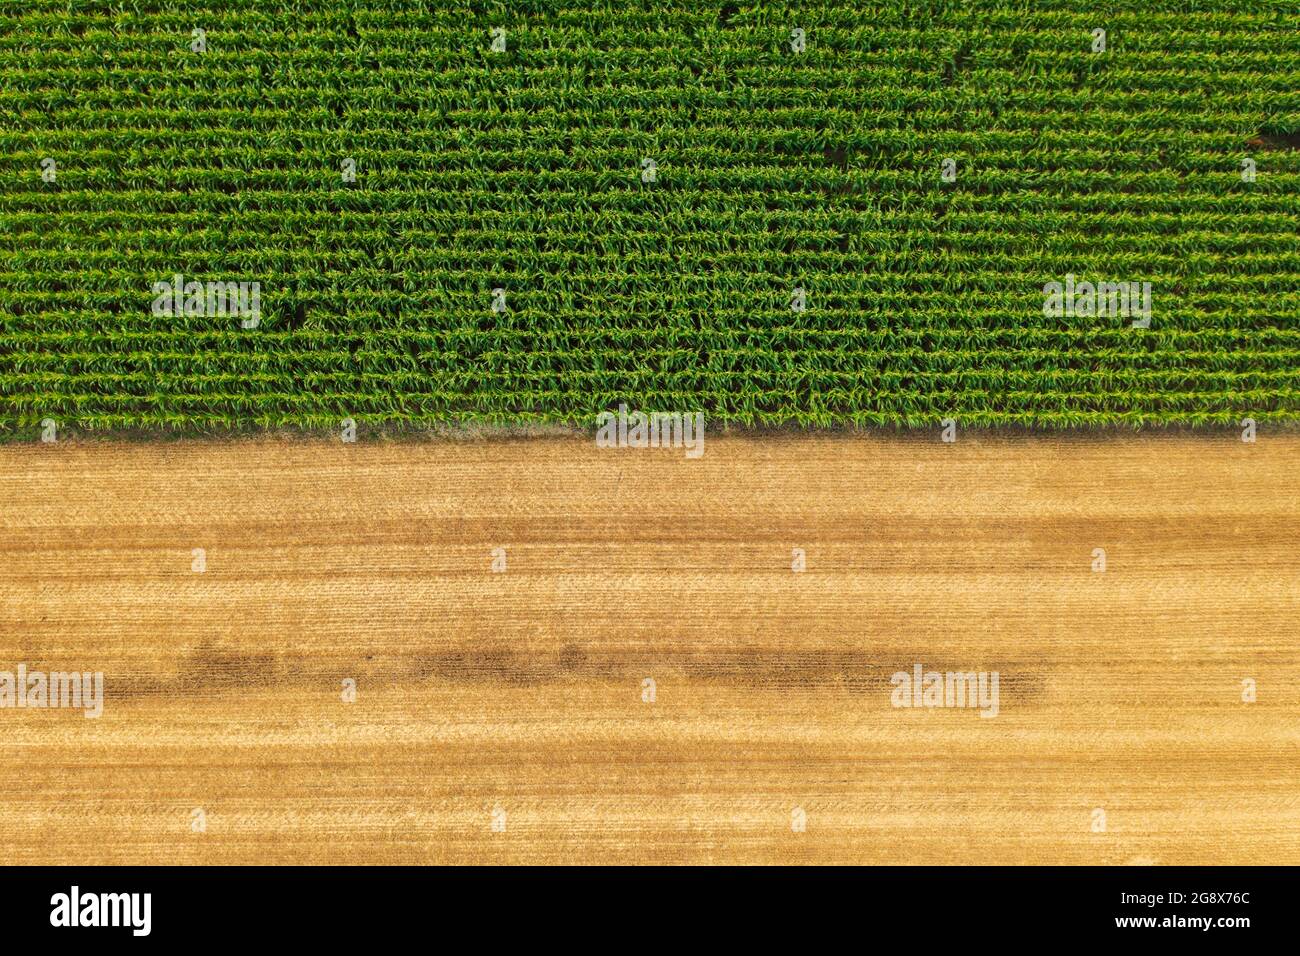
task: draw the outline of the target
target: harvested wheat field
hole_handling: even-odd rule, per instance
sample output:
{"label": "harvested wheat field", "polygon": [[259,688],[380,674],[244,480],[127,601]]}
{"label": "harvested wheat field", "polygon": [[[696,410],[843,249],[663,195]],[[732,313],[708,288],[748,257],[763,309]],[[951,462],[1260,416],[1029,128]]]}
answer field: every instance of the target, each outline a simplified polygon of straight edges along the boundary
{"label": "harvested wheat field", "polygon": [[[698,461],[669,450],[596,450],[588,438],[369,443],[271,440],[153,444],[68,443],[0,446],[0,669],[103,671],[102,716],[51,707],[0,709],[0,863],[782,862],[805,863],[1300,863],[1300,677],[1299,434],[1268,434],[1247,445],[1235,433],[1077,438],[965,434],[953,445],[915,436],[713,437]],[[894,707],[896,672],[998,672],[997,707]]]}

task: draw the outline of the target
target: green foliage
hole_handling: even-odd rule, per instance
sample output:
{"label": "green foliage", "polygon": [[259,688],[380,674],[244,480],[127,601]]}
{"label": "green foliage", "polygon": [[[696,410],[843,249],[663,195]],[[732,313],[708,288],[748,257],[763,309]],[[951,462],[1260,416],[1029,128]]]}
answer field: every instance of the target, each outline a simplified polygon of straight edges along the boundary
{"label": "green foliage", "polygon": [[[633,3],[605,0],[511,3],[300,3],[36,0],[0,9],[0,432],[28,434],[44,416],[78,428],[336,427],[341,418],[396,425],[581,422],[622,402],[647,410],[701,410],[716,424],[932,426],[943,416],[971,425],[1198,424],[1300,419],[1300,9],[1292,2],[1143,2]],[[1093,280],[1152,282],[1152,328],[1135,330],[1124,317],[1044,317],[1042,285],[1070,274]],[[194,279],[259,281],[264,315],[255,330],[228,316],[155,316],[151,285],[178,272]],[[507,52],[492,53],[490,30],[507,28]],[[789,309],[793,288],[807,289],[808,311]],[[641,158],[656,160],[657,182],[641,182]],[[190,52],[193,28],[206,30],[207,53]],[[508,311],[491,311],[494,287],[507,288]],[[789,50],[793,27],[807,31],[806,51]],[[342,182],[340,163],[356,159],[357,183]],[[1106,53],[1090,50],[1095,27],[1107,30]],[[943,159],[956,159],[957,181],[940,180]],[[57,160],[57,180],[42,181],[42,158]],[[1241,160],[1256,160],[1257,181],[1243,182]]]}

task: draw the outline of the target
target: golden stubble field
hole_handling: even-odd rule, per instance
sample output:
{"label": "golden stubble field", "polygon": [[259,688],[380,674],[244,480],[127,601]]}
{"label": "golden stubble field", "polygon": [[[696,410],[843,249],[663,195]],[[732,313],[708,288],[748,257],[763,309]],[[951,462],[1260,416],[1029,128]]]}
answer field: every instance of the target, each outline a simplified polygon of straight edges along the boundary
{"label": "golden stubble field", "polygon": [[[103,671],[106,697],[98,720],[71,709],[0,708],[0,863],[1137,863],[1300,863],[1300,434],[1262,434],[1254,445],[1223,434],[1058,438],[964,434],[950,446],[932,436],[712,437],[699,461],[670,450],[596,450],[589,438],[369,443],[273,440],[155,444],[62,443],[0,446],[0,669]],[[999,672],[999,710],[892,707],[891,674],[924,670]],[[794,548],[806,552],[806,571],[792,572]],[[505,571],[493,571],[493,548],[504,548]]]}

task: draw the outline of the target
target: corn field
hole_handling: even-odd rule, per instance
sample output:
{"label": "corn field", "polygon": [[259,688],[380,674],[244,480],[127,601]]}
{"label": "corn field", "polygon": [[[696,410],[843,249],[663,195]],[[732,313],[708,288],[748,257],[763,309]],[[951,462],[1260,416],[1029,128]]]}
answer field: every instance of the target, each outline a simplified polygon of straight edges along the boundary
{"label": "corn field", "polygon": [[[92,2],[38,0],[0,7],[0,435],[29,439],[46,419],[85,431],[334,428],[348,417],[365,427],[586,423],[615,406],[704,412],[711,423],[751,426],[933,426],[946,417],[975,426],[1211,425],[1300,418],[1300,7],[1293,1],[738,3],[617,2],[423,3]],[[1150,283],[1150,315],[1048,314],[1045,287],[1069,281]],[[187,283],[257,283],[260,311],[251,316],[157,302],[172,279],[185,300]]]}

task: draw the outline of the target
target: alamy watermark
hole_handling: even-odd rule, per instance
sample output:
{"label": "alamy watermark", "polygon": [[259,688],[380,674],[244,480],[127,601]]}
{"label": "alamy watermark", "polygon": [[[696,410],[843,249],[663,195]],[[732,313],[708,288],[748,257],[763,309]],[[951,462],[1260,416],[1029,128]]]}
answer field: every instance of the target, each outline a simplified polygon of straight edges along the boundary
{"label": "alamy watermark", "polygon": [[901,671],[893,674],[889,682],[895,687],[891,694],[891,703],[896,708],[979,708],[981,718],[997,717],[999,710],[999,672],[951,672],[925,671],[921,663],[915,663],[911,674]]}
{"label": "alamy watermark", "polygon": [[235,316],[241,318],[241,326],[246,329],[257,329],[261,318],[259,282],[227,281],[185,281],[184,275],[177,273],[171,279],[153,283],[152,290],[154,297],[152,313],[159,316]]}
{"label": "alamy watermark", "polygon": [[1149,327],[1152,313],[1152,283],[1148,281],[1092,282],[1088,281],[1076,282],[1075,274],[1066,274],[1064,284],[1051,280],[1043,286],[1043,316],[1057,318],[1065,316],[1094,317],[1107,317],[1118,316],[1135,318],[1134,327]]}
{"label": "alamy watermark", "polygon": [[68,893],[56,893],[50,897],[51,912],[49,920],[52,927],[129,927],[135,937],[149,936],[151,929],[151,893],[103,893],[83,892],[74,884]]}
{"label": "alamy watermark", "polygon": [[102,715],[104,696],[104,676],[102,672],[45,672],[37,670],[28,671],[26,663],[19,663],[15,672],[0,671],[0,708],[72,708],[83,709],[85,718],[97,718]]}
{"label": "alamy watermark", "polygon": [[617,412],[600,412],[597,417],[596,444],[598,448],[685,448],[685,458],[696,459],[704,454],[704,416],[703,412],[689,413],[629,412],[626,404],[620,404]]}

